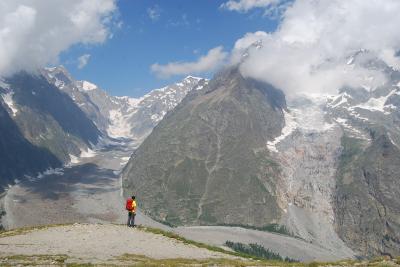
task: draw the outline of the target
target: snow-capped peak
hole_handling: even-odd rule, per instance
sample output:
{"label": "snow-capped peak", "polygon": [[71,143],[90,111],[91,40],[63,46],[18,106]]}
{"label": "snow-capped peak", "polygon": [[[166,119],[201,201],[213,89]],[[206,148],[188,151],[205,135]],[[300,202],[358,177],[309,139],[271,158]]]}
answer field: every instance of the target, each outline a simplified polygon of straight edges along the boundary
{"label": "snow-capped peak", "polygon": [[193,79],[197,81],[199,81],[203,79],[203,78],[198,77],[189,75],[188,76],[184,78],[184,80]]}
{"label": "snow-capped peak", "polygon": [[52,72],[56,70],[58,68],[56,67],[45,67],[45,71],[46,70],[50,72]]}
{"label": "snow-capped peak", "polygon": [[89,91],[94,90],[98,88],[96,85],[87,81],[82,81],[82,89],[86,91]]}

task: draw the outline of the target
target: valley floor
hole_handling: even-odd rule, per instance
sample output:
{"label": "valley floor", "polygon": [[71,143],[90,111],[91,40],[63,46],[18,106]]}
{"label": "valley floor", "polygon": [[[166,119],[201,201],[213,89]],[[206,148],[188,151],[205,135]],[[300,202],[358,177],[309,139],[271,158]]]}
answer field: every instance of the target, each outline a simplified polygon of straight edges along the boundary
{"label": "valley floor", "polygon": [[[74,165],[67,167],[52,174],[45,175],[30,181],[21,182],[9,188],[3,200],[6,215],[1,220],[6,229],[12,229],[29,226],[72,223],[104,223],[109,225],[111,223],[124,224],[127,218],[122,195],[119,174],[134,149],[134,145],[122,142],[98,151],[90,157],[82,158]],[[227,240],[244,243],[257,243],[282,256],[302,261],[333,261],[353,257],[340,251],[328,250],[311,243],[298,239],[278,234],[240,228],[211,226],[203,227],[185,227],[171,228],[156,222],[139,212],[137,216],[137,224],[154,227],[179,234],[185,238],[217,246],[223,246]],[[114,231],[113,233],[124,242],[123,232]],[[29,247],[22,246],[25,250]],[[81,243],[78,239],[77,245]],[[131,240],[139,240],[135,238]]]}

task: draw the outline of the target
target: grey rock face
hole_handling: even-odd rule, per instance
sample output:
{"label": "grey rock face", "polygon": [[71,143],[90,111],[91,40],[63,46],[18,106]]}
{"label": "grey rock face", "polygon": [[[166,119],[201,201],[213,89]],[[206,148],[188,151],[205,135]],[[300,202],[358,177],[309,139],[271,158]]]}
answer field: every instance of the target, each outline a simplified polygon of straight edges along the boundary
{"label": "grey rock face", "polygon": [[138,137],[142,140],[149,135],[152,130],[163,118],[167,113],[178,105],[182,101],[186,94],[196,87],[201,88],[207,84],[207,80],[191,76],[188,76],[180,82],[158,89],[152,91],[141,98],[139,100],[135,110],[129,118],[127,122],[131,126],[131,134],[136,137]]}
{"label": "grey rock face", "polygon": [[344,142],[344,152],[338,175],[338,184],[335,207],[337,229],[341,238],[362,255],[372,255],[389,254],[394,256],[400,254],[400,182],[398,168],[400,161],[400,150],[390,139],[387,135],[383,134],[374,138],[371,145],[363,150],[356,140],[348,140]]}
{"label": "grey rock face", "polygon": [[[398,167],[400,155],[399,145],[399,121],[397,96],[399,91],[397,87],[392,87],[388,95],[379,97],[371,96],[367,102],[356,107],[348,106],[334,109],[331,114],[343,126],[344,134],[342,141],[342,151],[337,172],[337,185],[335,203],[336,229],[341,238],[356,251],[363,255],[379,255],[383,254],[400,255],[399,225],[400,219],[399,200],[399,177]],[[342,111],[349,108],[351,112]]]}
{"label": "grey rock face", "polygon": [[46,149],[56,156],[61,162],[69,162],[69,154],[77,154],[82,147],[89,147],[93,144],[97,143],[100,133],[93,123],[72,100],[69,96],[64,93],[59,91],[57,87],[48,82],[43,76],[24,73],[19,73],[7,79],[7,81],[14,105],[17,112],[13,115],[13,119],[18,126],[21,132],[32,144]]}
{"label": "grey rock face", "polygon": [[49,168],[59,167],[70,160],[70,154],[79,154],[82,147],[89,147],[97,142],[100,133],[95,126],[69,97],[40,75],[33,75],[22,72],[6,79],[2,79],[0,84],[1,108],[1,114],[0,123],[2,128],[0,137],[2,162],[0,170],[0,186],[8,183],[12,184],[15,179],[23,179],[25,175],[34,175]]}
{"label": "grey rock face", "polygon": [[119,103],[115,103],[114,99],[105,92],[93,84],[85,81],[76,81],[62,65],[54,68],[47,68],[42,70],[42,74],[50,83],[54,85],[63,92],[69,95],[70,97],[96,126],[100,130],[105,134],[110,123],[108,115],[109,115],[109,110],[117,108]]}
{"label": "grey rock face", "polygon": [[[61,162],[53,155],[48,150],[34,146],[25,138],[18,127],[15,123],[7,110],[9,108],[5,102],[0,98],[0,181],[0,192],[2,192],[4,187],[14,183],[14,179],[19,179],[25,175],[33,175],[46,169],[51,167],[55,168],[61,166]],[[1,93],[6,93],[1,89],[0,89]]]}
{"label": "grey rock face", "polygon": [[336,233],[333,226],[334,214],[332,203],[334,199],[337,161],[341,151],[341,129],[335,124],[325,121],[321,99],[298,99],[288,104],[288,112],[285,112],[285,126],[280,137],[268,142],[268,146],[273,153],[275,160],[281,167],[282,171],[279,178],[277,200],[284,212],[280,223],[285,225],[290,232],[308,241],[331,250],[340,251],[349,258],[353,255]]}
{"label": "grey rock face", "polygon": [[337,96],[328,100],[326,108],[327,116],[341,127],[343,131],[343,136],[341,140],[342,151],[338,160],[336,179],[335,199],[333,203],[335,219],[334,225],[339,236],[355,251],[361,255],[372,256],[385,254],[400,255],[400,241],[399,236],[400,214],[399,206],[400,198],[400,190],[398,165],[400,156],[399,144],[400,138],[399,102],[400,90],[399,85],[400,73],[390,68],[381,62],[375,62],[371,60],[368,64],[374,68],[381,68],[387,75],[388,79],[387,83],[373,90],[362,88],[345,89]]}
{"label": "grey rock face", "polygon": [[286,108],[284,94],[268,85],[243,78],[237,69],[230,69],[218,75],[206,86],[191,91],[184,100],[155,127],[153,131],[133,155],[123,172],[124,194],[135,193],[141,201],[142,208],[154,218],[173,224],[240,224],[262,226],[276,222],[281,213],[276,200],[277,166],[270,156],[265,143],[279,133],[284,124],[282,109]]}

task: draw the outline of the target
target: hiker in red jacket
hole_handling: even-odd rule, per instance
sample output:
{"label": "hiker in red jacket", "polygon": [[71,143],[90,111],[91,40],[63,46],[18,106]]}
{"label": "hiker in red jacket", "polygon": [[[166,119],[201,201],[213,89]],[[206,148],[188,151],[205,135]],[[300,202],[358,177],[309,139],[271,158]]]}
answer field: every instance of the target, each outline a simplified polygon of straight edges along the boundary
{"label": "hiker in red jacket", "polygon": [[127,199],[126,204],[126,209],[128,212],[128,217],[127,226],[130,227],[135,227],[135,223],[136,207],[136,203],[135,196],[130,197],[132,198]]}

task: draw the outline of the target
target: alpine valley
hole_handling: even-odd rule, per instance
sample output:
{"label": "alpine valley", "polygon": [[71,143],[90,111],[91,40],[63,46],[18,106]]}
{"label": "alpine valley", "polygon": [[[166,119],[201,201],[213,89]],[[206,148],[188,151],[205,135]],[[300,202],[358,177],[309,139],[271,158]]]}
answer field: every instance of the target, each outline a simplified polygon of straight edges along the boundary
{"label": "alpine valley", "polygon": [[[139,210],[138,219],[142,224],[155,225],[192,239],[215,245],[222,245],[228,240],[246,243],[256,242],[273,251],[297,260],[328,260],[385,255],[400,255],[400,119],[400,73],[376,58],[360,56],[364,52],[353,55],[348,64],[358,64],[382,71],[390,78],[378,88],[339,88],[337,95],[301,95],[289,98],[278,88],[242,75],[238,65],[226,66],[210,80],[189,76],[178,82],[152,91],[140,98],[112,96],[89,81],[76,81],[63,66],[43,69],[33,74],[22,72],[0,80],[0,101],[0,182],[2,194],[2,225],[7,228],[53,223],[78,222],[120,222],[124,220],[124,211],[115,211],[115,205],[120,205],[123,197],[137,195]],[[47,207],[66,202],[70,204],[53,214]],[[101,203],[98,208],[87,211],[94,202]],[[33,203],[26,211],[22,203]]]}

